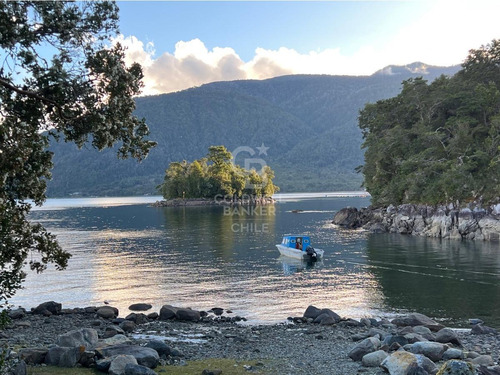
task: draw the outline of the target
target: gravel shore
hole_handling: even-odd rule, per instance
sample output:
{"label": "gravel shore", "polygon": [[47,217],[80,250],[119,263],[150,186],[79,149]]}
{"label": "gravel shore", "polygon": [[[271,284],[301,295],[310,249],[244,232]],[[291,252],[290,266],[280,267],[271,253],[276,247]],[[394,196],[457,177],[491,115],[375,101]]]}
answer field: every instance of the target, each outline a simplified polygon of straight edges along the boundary
{"label": "gravel shore", "polygon": [[[373,368],[365,367],[349,358],[348,353],[356,343],[352,338],[366,333],[370,328],[367,323],[360,323],[350,320],[331,325],[321,325],[309,323],[295,323],[268,325],[248,325],[229,321],[231,314],[226,313],[222,318],[211,314],[198,322],[146,320],[140,324],[136,324],[132,332],[126,334],[132,342],[140,344],[152,339],[160,339],[182,354],[169,363],[173,365],[181,365],[186,361],[210,358],[229,358],[252,361],[262,361],[262,372],[275,374],[336,374],[340,375],[353,374],[384,374],[380,367]],[[113,319],[106,319],[98,316],[90,309],[86,312],[69,310],[59,315],[47,316],[28,313],[14,320],[7,328],[0,332],[0,344],[6,343],[17,350],[28,347],[47,347],[55,343],[58,335],[79,328],[92,328],[97,330],[100,336],[104,336],[108,327],[114,326]],[[481,354],[488,354],[498,364],[500,352],[500,342],[496,334],[473,335],[469,330],[458,330],[457,335],[462,343],[464,352],[472,351]],[[372,321],[377,329],[388,332],[396,330],[389,322],[376,322]]]}

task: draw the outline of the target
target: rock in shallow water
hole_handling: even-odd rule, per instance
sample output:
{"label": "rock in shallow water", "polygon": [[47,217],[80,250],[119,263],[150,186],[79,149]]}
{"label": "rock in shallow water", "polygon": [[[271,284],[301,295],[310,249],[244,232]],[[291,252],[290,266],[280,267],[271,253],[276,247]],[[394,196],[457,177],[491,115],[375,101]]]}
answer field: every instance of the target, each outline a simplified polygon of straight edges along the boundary
{"label": "rock in shallow water", "polygon": [[134,311],[147,311],[151,309],[152,307],[152,305],[151,304],[143,303],[137,303],[129,306],[129,310]]}

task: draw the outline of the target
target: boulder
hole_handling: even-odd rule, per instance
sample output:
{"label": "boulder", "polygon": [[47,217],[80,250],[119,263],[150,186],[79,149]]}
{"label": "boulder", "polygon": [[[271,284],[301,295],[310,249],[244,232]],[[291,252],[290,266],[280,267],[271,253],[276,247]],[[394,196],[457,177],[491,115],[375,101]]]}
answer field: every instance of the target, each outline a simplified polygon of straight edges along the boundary
{"label": "boulder", "polygon": [[455,331],[449,328],[443,328],[435,334],[435,341],[439,342],[440,343],[450,343],[454,345],[461,346],[462,346],[460,341]]}
{"label": "boulder", "polygon": [[438,371],[434,363],[424,356],[402,351],[396,351],[385,359],[381,364],[381,367],[387,371],[392,375],[420,375],[431,374],[433,375]]}
{"label": "boulder", "polygon": [[56,344],[61,347],[85,347],[86,350],[90,350],[94,349],[98,342],[98,334],[96,330],[91,328],[83,328],[81,329],[74,330],[58,336]]}
{"label": "boulder", "polygon": [[500,220],[496,219],[492,215],[488,215],[479,220],[478,224],[484,239],[484,240],[495,241],[500,241]]}
{"label": "boulder", "polygon": [[222,309],[224,308],[220,308],[217,307],[213,308],[210,310],[217,316],[218,316],[222,315],[224,310]]}
{"label": "boulder", "polygon": [[378,351],[372,352],[367,354],[362,357],[362,362],[363,366],[368,367],[379,367],[380,365],[385,359],[388,355],[385,351],[381,350],[376,350]]}
{"label": "boulder", "polygon": [[364,356],[369,353],[376,351],[380,346],[380,340],[374,337],[368,337],[355,345],[349,352],[348,355],[352,360],[357,361],[361,361]]}
{"label": "boulder", "polygon": [[127,320],[125,320],[119,324],[119,326],[123,331],[128,333],[133,332],[133,331],[136,327],[136,325],[134,322]]}
{"label": "boulder", "polygon": [[118,309],[111,306],[103,306],[99,308],[98,308],[96,312],[97,315],[102,318],[107,319],[112,319],[116,318],[119,314],[119,313]]}
{"label": "boulder", "polygon": [[27,366],[25,361],[24,360],[20,360],[14,367],[11,372],[12,374],[13,375],[27,375]]}
{"label": "boulder", "polygon": [[491,356],[489,355],[481,355],[471,360],[471,363],[475,365],[490,366],[494,365],[494,362]]}
{"label": "boulder", "polygon": [[134,311],[147,311],[151,309],[152,307],[152,305],[151,304],[143,303],[137,303],[129,306],[129,310]]}
{"label": "boulder", "polygon": [[177,320],[198,322],[201,318],[199,311],[189,309],[185,308],[178,308],[176,312],[176,316]]}
{"label": "boulder", "polygon": [[448,348],[443,355],[442,359],[446,361],[452,359],[461,359],[465,357],[465,356],[462,350],[454,348]]}
{"label": "boulder", "polygon": [[153,349],[145,347],[132,345],[114,345],[116,346],[111,346],[97,349],[97,353],[102,357],[108,357],[116,355],[131,355],[136,359],[138,364],[151,368],[155,368],[158,364],[159,360],[159,356],[157,351]]}
{"label": "boulder", "polygon": [[116,355],[111,362],[111,363],[108,370],[108,374],[113,375],[125,375],[125,369],[128,364],[138,365],[137,364],[137,362],[135,358],[131,355]]}
{"label": "boulder", "polygon": [[127,336],[120,334],[118,334],[114,336],[113,337],[100,340],[99,339],[98,347],[100,348],[125,344],[129,344],[131,341]]}
{"label": "boulder", "polygon": [[418,313],[413,313],[408,315],[395,318],[391,323],[400,326],[423,326],[428,328],[432,331],[438,331],[445,327],[430,318],[422,314]]}
{"label": "boulder", "polygon": [[101,372],[107,373],[111,364],[111,363],[114,358],[115,357],[108,357],[106,358],[100,359],[96,361],[96,370],[100,371]]}
{"label": "boulder", "polygon": [[395,343],[399,344],[400,346],[404,346],[408,344],[410,344],[409,343],[408,339],[404,336],[400,335],[395,335],[389,334],[387,335],[386,335],[381,344],[382,346],[386,346],[390,347]]}
{"label": "boulder", "polygon": [[477,375],[473,365],[464,361],[456,360],[450,360],[445,363],[441,367],[436,375]]}
{"label": "boulder", "polygon": [[313,319],[313,320],[317,318],[320,315],[321,309],[318,308],[312,305],[309,305],[304,313],[303,317],[307,319],[308,318]]}
{"label": "boulder", "polygon": [[444,353],[448,348],[444,344],[433,342],[425,341],[423,342],[417,342],[411,345],[410,351],[415,354],[421,354],[433,361],[438,361],[442,359]]}
{"label": "boulder", "polygon": [[33,314],[48,315],[56,315],[60,314],[62,308],[62,304],[53,301],[49,301],[43,303],[39,305],[33,310]]}
{"label": "boulder", "polygon": [[19,309],[10,310],[8,313],[8,317],[13,320],[21,319],[25,317],[26,315],[26,310],[22,308],[17,308]]}
{"label": "boulder", "polygon": [[158,320],[170,320],[175,318],[177,309],[176,307],[169,305],[165,305],[160,309],[159,316]]}
{"label": "boulder", "polygon": [[148,319],[146,315],[142,313],[130,313],[132,314],[127,315],[125,319],[129,321],[131,321],[137,324],[144,324],[148,322]]}
{"label": "boulder", "polygon": [[150,320],[154,320],[158,319],[159,315],[157,312],[154,312],[147,314],[147,318]]}
{"label": "boulder", "polygon": [[125,331],[121,328],[118,326],[114,325],[110,325],[105,328],[102,338],[110,338],[117,335],[118,334],[125,334]]}
{"label": "boulder", "polygon": [[129,363],[129,364],[126,365],[124,374],[127,375],[157,375],[157,373],[149,368],[144,366]]}
{"label": "boulder", "polygon": [[80,348],[76,347],[63,347],[55,346],[50,348],[45,358],[45,363],[49,365],[61,367],[70,368],[75,367],[77,363],[79,363],[81,352]]}
{"label": "boulder", "polygon": [[20,359],[25,361],[27,365],[36,365],[41,364],[45,362],[45,358],[48,352],[48,349],[44,348],[24,348],[26,349],[21,349],[19,352],[19,357]]}
{"label": "boulder", "polygon": [[352,229],[357,228],[362,226],[361,217],[360,213],[356,208],[352,207],[343,208],[336,213],[333,219],[332,223],[339,226]]}
{"label": "boulder", "polygon": [[158,340],[151,340],[144,346],[155,350],[156,350],[160,356],[166,355],[164,356],[166,356],[170,355],[171,351],[171,349],[165,342]]}
{"label": "boulder", "polygon": [[486,326],[485,326],[482,324],[476,324],[472,326],[471,331],[472,334],[498,334],[498,332],[496,329]]}

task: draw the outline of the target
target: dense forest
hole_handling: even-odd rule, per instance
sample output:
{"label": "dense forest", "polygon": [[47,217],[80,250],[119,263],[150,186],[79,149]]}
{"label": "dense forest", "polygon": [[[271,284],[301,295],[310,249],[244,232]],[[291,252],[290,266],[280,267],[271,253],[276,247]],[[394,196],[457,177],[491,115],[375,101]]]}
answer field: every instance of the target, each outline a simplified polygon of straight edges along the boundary
{"label": "dense forest", "polygon": [[280,189],[273,184],[274,173],[270,167],[265,164],[259,171],[254,168],[246,169],[234,163],[232,154],[223,146],[211,146],[206,157],[190,163],[186,161],[171,163],[165,173],[164,181],[158,188],[165,199],[178,198],[216,198],[230,200],[245,198],[250,199],[265,197],[270,197]]}
{"label": "dense forest", "polygon": [[149,137],[158,144],[141,164],[131,160],[116,160],[116,150],[98,152],[91,149],[78,150],[74,145],[55,141],[50,144],[54,154],[53,180],[48,183],[49,196],[88,195],[133,195],[156,194],[155,187],[162,183],[166,166],[171,162],[182,160],[192,161],[203,157],[210,146],[224,144],[234,155],[236,164],[243,164],[245,158],[254,157],[247,153],[233,153],[238,147],[245,146],[258,154],[256,147],[263,145],[268,149],[266,155],[260,155],[275,172],[275,182],[283,192],[304,191],[359,190],[363,178],[353,170],[363,162],[361,130],[357,127],[357,115],[366,103],[394,96],[400,92],[402,80],[423,75],[430,81],[442,74],[453,75],[460,67],[441,68],[415,63],[405,66],[389,66],[370,76],[355,77],[349,76],[303,75],[285,76],[261,81],[251,80],[212,83],[180,92],[136,99],[136,115],[145,118],[151,132]]}
{"label": "dense forest", "polygon": [[493,201],[500,196],[500,41],[495,39],[492,43],[475,50],[471,50],[460,71],[452,77],[441,76],[430,84],[422,78],[414,78],[404,81],[401,93],[395,97],[366,105],[360,114],[359,125],[363,132],[365,155],[365,163],[362,169],[365,180],[364,184],[373,197],[372,202],[376,205],[407,203],[424,203],[465,202],[481,199],[485,202]]}

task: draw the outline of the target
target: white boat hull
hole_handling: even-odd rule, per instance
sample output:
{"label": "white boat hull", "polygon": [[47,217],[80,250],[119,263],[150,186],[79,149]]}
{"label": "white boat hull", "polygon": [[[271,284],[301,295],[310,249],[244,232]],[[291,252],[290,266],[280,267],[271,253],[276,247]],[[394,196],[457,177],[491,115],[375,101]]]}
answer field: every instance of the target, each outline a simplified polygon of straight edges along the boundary
{"label": "white boat hull", "polygon": [[[278,249],[281,255],[296,259],[305,260],[310,260],[310,257],[305,253],[307,252],[303,251],[284,246],[280,244],[275,245]],[[314,249],[317,255],[317,259],[321,259],[323,257],[324,251],[324,250],[314,248],[316,249]]]}

